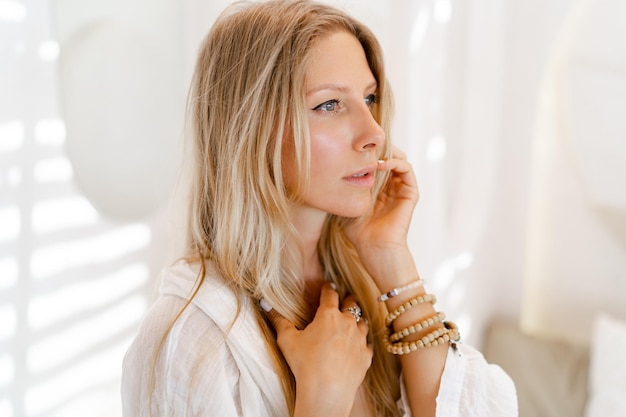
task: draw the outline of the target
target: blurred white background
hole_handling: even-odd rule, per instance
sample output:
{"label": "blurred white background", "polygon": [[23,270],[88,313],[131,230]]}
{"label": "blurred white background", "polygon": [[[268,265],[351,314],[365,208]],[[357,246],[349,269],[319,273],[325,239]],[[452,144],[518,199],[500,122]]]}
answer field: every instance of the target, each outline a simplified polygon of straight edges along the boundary
{"label": "blurred white background", "polygon": [[[466,341],[480,347],[488,324],[497,318],[518,321],[529,331],[555,335],[582,344],[588,343],[593,318],[600,310],[626,319],[626,97],[626,17],[624,0],[372,0],[354,1],[333,1],[370,25],[383,43],[397,107],[393,141],[407,152],[416,169],[422,195],[411,232],[411,245],[428,288],[438,295],[440,308],[458,322]],[[170,261],[171,217],[169,200],[179,161],[185,96],[199,42],[228,1],[188,0],[111,0],[103,3],[74,0],[0,0],[0,417],[120,416],[119,379],[122,356],[154,295],[160,269]]]}

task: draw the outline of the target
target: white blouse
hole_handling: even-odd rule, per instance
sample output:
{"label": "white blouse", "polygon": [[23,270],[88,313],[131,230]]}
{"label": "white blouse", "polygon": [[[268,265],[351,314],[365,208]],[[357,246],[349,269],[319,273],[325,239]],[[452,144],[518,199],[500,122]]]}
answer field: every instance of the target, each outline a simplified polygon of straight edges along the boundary
{"label": "white blouse", "polygon": [[[169,336],[163,341],[163,335],[181,309],[192,290],[197,276],[197,268],[185,262],[179,262],[163,271],[161,294],[146,316],[124,359],[122,381],[123,416],[127,417],[200,416],[240,417],[289,417],[280,382],[271,362],[252,309],[251,301],[243,302],[238,320],[231,324],[237,308],[237,300],[232,291],[208,267],[206,279],[189,306],[175,323]],[[518,415],[515,387],[508,375],[498,366],[488,364],[480,353],[468,345],[459,344],[457,350],[449,349],[437,399],[437,417],[467,416],[484,417],[506,417]],[[405,417],[410,417],[404,392],[399,403]],[[154,356],[162,345],[163,350],[156,365]]]}

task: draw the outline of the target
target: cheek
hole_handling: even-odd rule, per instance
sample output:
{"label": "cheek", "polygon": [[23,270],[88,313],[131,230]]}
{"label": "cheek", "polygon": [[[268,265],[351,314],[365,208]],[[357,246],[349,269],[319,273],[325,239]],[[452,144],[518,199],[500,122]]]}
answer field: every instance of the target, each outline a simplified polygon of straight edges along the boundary
{"label": "cheek", "polygon": [[319,171],[327,170],[332,167],[329,162],[336,160],[340,160],[343,158],[342,153],[342,149],[345,145],[341,138],[342,136],[340,130],[329,129],[323,130],[318,128],[317,131],[311,131],[311,150],[312,170]]}

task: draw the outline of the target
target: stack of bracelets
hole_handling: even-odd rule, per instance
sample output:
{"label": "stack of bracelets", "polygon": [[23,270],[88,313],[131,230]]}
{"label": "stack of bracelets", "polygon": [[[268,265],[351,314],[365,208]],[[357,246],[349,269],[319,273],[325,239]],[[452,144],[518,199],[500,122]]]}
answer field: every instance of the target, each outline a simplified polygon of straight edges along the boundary
{"label": "stack of bracelets", "polygon": [[[407,354],[422,348],[432,347],[447,343],[450,343],[454,348],[460,339],[460,334],[457,326],[452,322],[448,321],[444,321],[446,315],[442,312],[438,312],[434,315],[411,325],[401,330],[394,332],[393,323],[397,318],[408,310],[420,304],[429,303],[436,304],[436,297],[431,294],[423,294],[412,299],[403,304],[388,314],[386,318],[386,331],[383,336],[382,340],[386,350],[391,353],[397,355]],[[419,279],[402,287],[396,288],[382,295],[377,299],[380,301],[385,301],[407,290],[418,287],[423,285],[424,281]],[[407,336],[418,333],[428,329],[438,323],[442,323],[444,327],[438,327],[434,330],[420,338],[416,340],[408,341],[401,341]]]}

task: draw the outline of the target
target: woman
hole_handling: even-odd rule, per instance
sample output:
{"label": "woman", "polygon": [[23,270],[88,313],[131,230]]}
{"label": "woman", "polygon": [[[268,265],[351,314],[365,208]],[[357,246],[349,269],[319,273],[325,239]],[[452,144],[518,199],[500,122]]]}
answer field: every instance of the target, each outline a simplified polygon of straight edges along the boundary
{"label": "woman", "polygon": [[191,169],[186,258],[164,271],[161,295],[148,314],[124,361],[123,388],[124,416],[399,416],[516,415],[515,390],[509,378],[498,368],[486,364],[480,354],[459,342],[458,330],[432,307],[437,299],[426,293],[407,245],[407,230],[419,194],[414,175],[403,154],[390,146],[388,135],[391,102],[379,45],[367,27],[334,8],[311,2],[280,0],[235,7],[219,18],[201,47],[189,100],[193,132],[187,168]]}

